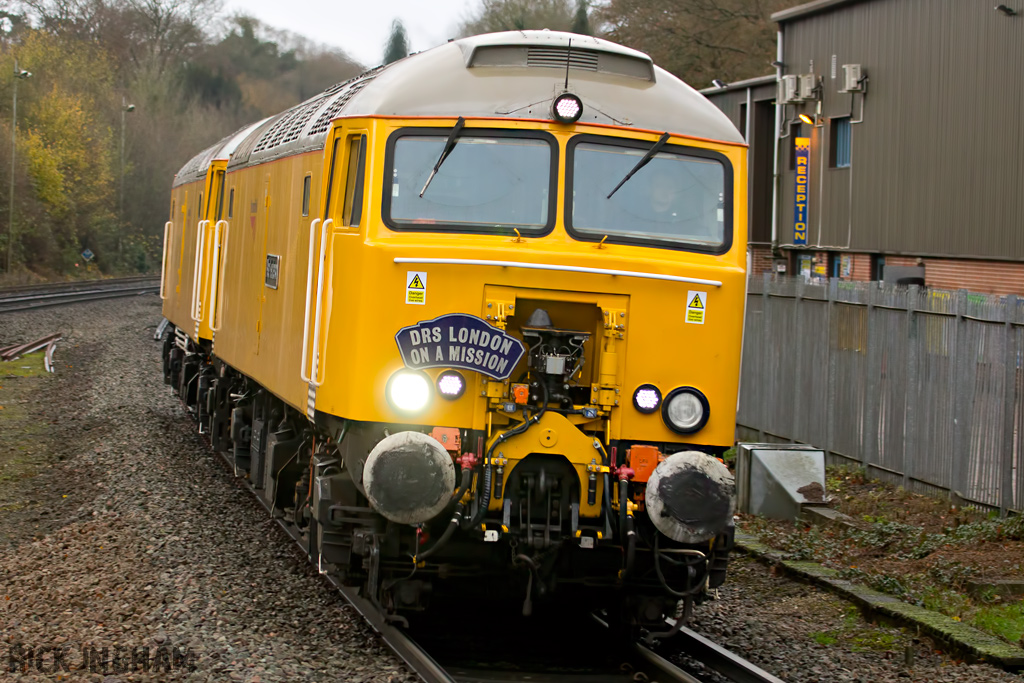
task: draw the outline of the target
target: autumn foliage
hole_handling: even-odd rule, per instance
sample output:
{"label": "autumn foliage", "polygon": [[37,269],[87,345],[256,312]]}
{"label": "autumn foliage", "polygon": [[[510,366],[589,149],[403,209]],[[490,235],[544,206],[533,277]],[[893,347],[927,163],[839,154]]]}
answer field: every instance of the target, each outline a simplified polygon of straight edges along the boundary
{"label": "autumn foliage", "polygon": [[[17,12],[0,13],[0,272],[5,268],[11,218],[10,205],[12,118],[15,61],[33,76],[17,81],[17,154],[14,168],[12,270],[0,276],[0,283],[97,271],[108,274],[152,271],[158,268],[171,178],[190,156],[246,123],[275,113],[359,72],[362,68],[342,53],[313,45],[299,37],[271,29],[246,16],[223,17],[215,0],[39,0],[20,4]],[[88,265],[80,254],[87,249],[96,256]],[[122,120],[124,124],[124,165],[121,161]],[[124,175],[122,211],[121,171]]]}

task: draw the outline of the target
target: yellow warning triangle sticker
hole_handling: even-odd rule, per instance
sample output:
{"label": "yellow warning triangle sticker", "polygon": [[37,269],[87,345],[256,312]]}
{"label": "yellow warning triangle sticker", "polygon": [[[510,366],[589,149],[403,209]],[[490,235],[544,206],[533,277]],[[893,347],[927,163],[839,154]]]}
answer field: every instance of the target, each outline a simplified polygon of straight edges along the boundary
{"label": "yellow warning triangle sticker", "polygon": [[425,289],[423,284],[419,277],[419,275],[415,275],[412,281],[407,288],[412,289]]}
{"label": "yellow warning triangle sticker", "polygon": [[695,309],[703,309],[704,307],[700,299],[699,294],[695,294],[692,300],[688,306],[688,308]]}

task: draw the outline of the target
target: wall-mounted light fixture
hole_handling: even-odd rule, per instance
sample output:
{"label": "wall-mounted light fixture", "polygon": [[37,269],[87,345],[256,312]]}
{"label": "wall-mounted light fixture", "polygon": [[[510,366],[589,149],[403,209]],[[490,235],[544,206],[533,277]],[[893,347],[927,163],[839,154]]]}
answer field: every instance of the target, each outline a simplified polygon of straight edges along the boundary
{"label": "wall-mounted light fixture", "polygon": [[801,113],[798,117],[802,122],[808,125],[814,125],[815,123],[814,119],[806,114]]}
{"label": "wall-mounted light fixture", "polygon": [[1007,16],[1015,16],[1019,13],[1014,9],[1004,4],[998,4],[994,9],[1001,12]]}

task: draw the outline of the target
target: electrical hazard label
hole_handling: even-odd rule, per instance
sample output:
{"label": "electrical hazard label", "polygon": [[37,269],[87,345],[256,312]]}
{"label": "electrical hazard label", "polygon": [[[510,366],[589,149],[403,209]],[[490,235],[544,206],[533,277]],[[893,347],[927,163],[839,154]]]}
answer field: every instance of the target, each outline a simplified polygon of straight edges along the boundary
{"label": "electrical hazard label", "polygon": [[408,271],[407,274],[407,281],[405,303],[408,304],[425,305],[425,301],[427,277],[427,272]]}
{"label": "electrical hazard label", "polygon": [[704,324],[707,305],[707,292],[693,291],[689,291],[687,295],[686,323],[699,324]]}

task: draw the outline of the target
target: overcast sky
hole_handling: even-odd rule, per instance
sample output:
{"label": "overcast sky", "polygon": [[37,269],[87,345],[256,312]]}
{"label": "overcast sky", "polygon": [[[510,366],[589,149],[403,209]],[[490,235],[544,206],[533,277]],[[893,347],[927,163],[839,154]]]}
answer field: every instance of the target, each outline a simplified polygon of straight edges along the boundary
{"label": "overcast sky", "polygon": [[441,44],[454,37],[458,24],[479,6],[478,0],[227,0],[224,6],[228,13],[239,11],[255,16],[270,26],[300,34],[319,43],[342,48],[352,57],[366,66],[375,66],[381,62],[392,22],[396,17],[402,20],[409,35],[411,51],[420,51]]}

